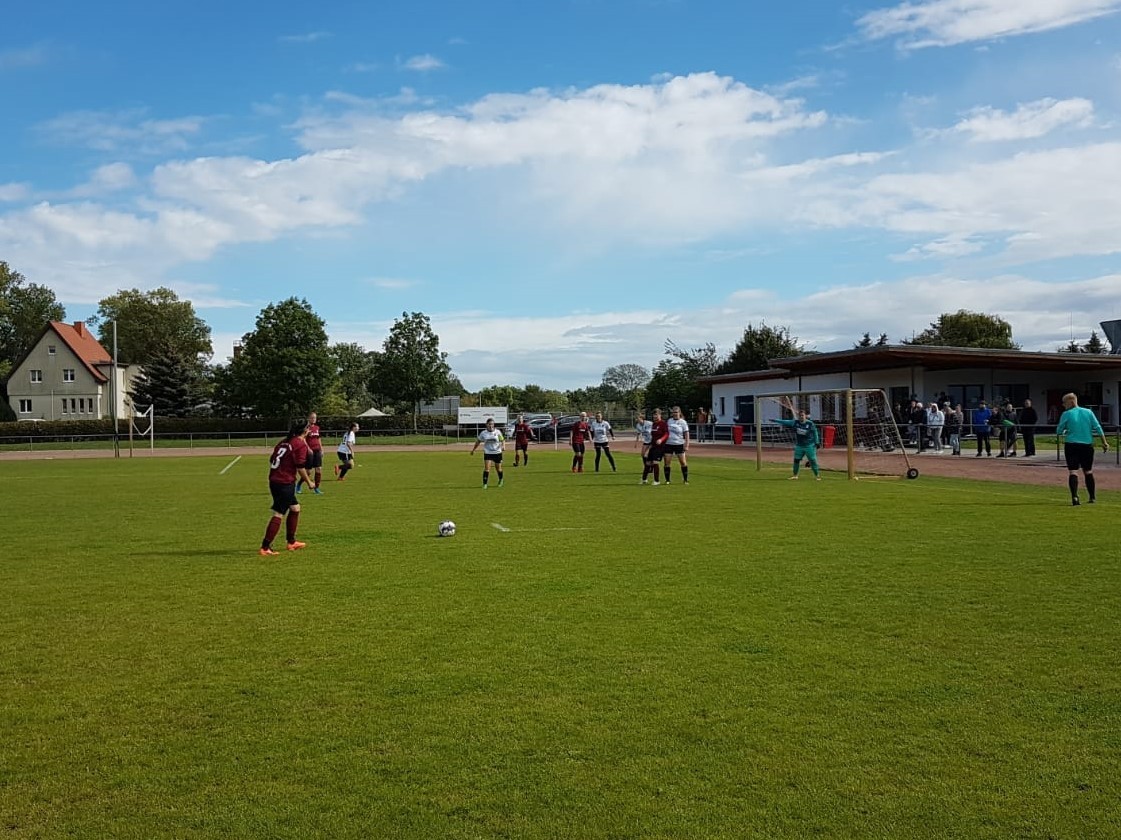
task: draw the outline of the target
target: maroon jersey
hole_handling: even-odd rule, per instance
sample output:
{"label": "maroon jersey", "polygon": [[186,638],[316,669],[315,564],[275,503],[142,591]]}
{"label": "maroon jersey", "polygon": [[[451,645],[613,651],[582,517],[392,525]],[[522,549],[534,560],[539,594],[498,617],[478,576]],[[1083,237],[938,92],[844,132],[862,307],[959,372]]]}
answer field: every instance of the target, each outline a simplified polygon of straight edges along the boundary
{"label": "maroon jersey", "polygon": [[532,430],[528,423],[522,422],[515,425],[514,430],[515,446],[525,446],[532,437]]}
{"label": "maroon jersey", "polygon": [[653,421],[651,429],[651,443],[656,446],[664,445],[669,435],[668,423],[664,419]]}
{"label": "maroon jersey", "polygon": [[573,426],[571,432],[571,442],[573,445],[583,443],[591,437],[589,426],[586,422],[580,421]]}
{"label": "maroon jersey", "polygon": [[297,470],[305,465],[309,448],[302,438],[297,437],[290,440],[281,441],[275,446],[270,459],[270,466],[269,479],[270,483],[285,484],[294,484],[297,479]]}
{"label": "maroon jersey", "polygon": [[308,449],[315,451],[320,451],[322,447],[320,432],[320,428],[318,424],[309,424],[306,444]]}

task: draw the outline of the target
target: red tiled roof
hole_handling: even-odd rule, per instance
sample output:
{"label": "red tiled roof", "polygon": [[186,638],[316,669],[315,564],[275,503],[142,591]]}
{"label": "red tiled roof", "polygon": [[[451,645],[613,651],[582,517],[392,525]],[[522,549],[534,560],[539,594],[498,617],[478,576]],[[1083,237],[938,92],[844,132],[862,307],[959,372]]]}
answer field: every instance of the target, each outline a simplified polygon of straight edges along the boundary
{"label": "red tiled roof", "polygon": [[105,349],[90,332],[83,322],[77,322],[73,325],[51,321],[49,326],[62,340],[95,378],[98,382],[108,382],[108,377],[98,369],[96,365],[112,365],[112,360],[109,354]]}

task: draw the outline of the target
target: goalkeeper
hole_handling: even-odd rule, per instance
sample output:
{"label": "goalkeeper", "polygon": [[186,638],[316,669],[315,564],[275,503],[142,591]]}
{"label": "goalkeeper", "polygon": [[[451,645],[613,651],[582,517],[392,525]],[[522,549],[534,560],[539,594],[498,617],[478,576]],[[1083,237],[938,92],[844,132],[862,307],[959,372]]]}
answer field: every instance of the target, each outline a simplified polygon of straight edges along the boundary
{"label": "goalkeeper", "polygon": [[[793,473],[789,480],[798,480],[802,458],[808,461],[816,480],[821,481],[819,466],[816,455],[816,449],[819,443],[817,427],[809,417],[805,408],[797,411],[798,419],[776,419],[768,421],[776,424],[794,428],[795,438]],[[786,400],[783,405],[793,412],[793,404]]]}

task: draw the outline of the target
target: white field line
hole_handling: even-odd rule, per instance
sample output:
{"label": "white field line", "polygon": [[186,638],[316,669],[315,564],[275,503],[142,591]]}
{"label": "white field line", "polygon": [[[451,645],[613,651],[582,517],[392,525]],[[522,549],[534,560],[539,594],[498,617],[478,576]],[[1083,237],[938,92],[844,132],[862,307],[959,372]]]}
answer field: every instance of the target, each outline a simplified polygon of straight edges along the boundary
{"label": "white field line", "polygon": [[502,532],[506,533],[510,531],[510,529],[504,526],[499,523],[491,523],[494,528]]}
{"label": "white field line", "polygon": [[[517,528],[518,533],[535,532],[550,532],[573,531],[580,531],[593,530],[589,527],[558,527],[554,528]],[[514,530],[499,523],[491,523],[494,528],[504,533],[508,533]]]}
{"label": "white field line", "polygon": [[223,475],[232,467],[239,461],[240,461],[243,456],[239,455],[236,457],[219,472],[219,475]]}

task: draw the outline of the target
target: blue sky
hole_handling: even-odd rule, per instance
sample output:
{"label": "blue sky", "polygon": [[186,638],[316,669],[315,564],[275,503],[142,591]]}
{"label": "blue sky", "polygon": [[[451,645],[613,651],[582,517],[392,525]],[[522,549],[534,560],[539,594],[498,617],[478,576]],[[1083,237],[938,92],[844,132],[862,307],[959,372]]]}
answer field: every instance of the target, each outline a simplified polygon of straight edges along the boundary
{"label": "blue sky", "polygon": [[627,0],[340,2],[325,4],[41,0],[8,13],[0,39],[0,259],[57,292],[71,321],[91,315],[99,299],[120,288],[169,286],[191,300],[214,331],[216,358],[222,360],[266,304],[293,295],[306,297],[327,323],[331,339],[379,347],[392,320],[408,310],[428,313],[454,370],[469,388],[508,383],[570,388],[596,383],[611,364],[657,364],[665,341],[730,350],[748,323],[781,325],[819,351],[848,347],[866,331],[897,341],[925,328],[939,313],[966,308],[1004,316],[1025,349],[1052,350],[1121,312],[1121,0],[940,0],[770,3]]}

